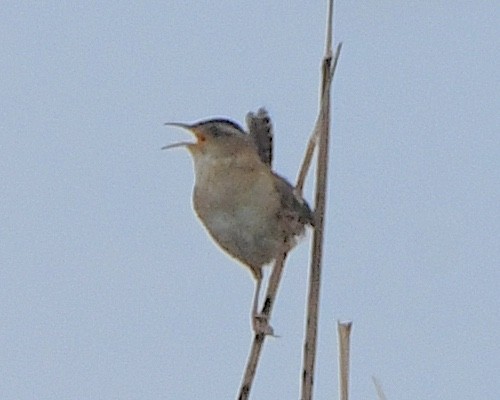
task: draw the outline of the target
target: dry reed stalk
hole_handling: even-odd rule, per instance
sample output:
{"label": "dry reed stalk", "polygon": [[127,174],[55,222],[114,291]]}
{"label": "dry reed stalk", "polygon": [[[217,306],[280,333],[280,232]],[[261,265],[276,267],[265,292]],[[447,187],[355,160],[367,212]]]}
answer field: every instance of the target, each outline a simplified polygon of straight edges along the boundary
{"label": "dry reed stalk", "polygon": [[[323,74],[320,101],[320,110],[314,131],[309,141],[305,157],[300,170],[296,187],[297,194],[302,195],[303,186],[312,158],[316,144],[319,140],[318,164],[316,178],[315,227],[313,241],[313,250],[311,262],[306,335],[304,350],[304,361],[302,393],[302,399],[312,399],[312,385],[316,347],[317,324],[319,297],[319,291],[324,223],[328,153],[328,133],[330,121],[330,89],[341,48],[340,43],[333,58],[332,53],[333,0],[329,0],[329,3],[325,54],[322,67]],[[238,396],[238,400],[245,400],[249,397],[265,338],[265,334],[256,334],[253,339]],[[274,304],[287,254],[283,253],[275,261],[274,267],[270,278],[262,313],[270,319],[272,308]]]}
{"label": "dry reed stalk", "polygon": [[330,100],[331,94],[331,85],[342,46],[340,42],[334,56],[332,52],[333,32],[333,0],[329,2],[326,35],[325,53],[322,64],[322,80],[320,98],[320,109],[313,135],[318,135],[317,139],[318,145],[318,158],[316,172],[315,222],[309,280],[307,306],[306,329],[304,343],[301,395],[301,400],[312,400],[313,396],[314,370],[316,356],[321,274],[324,232],[324,218],[326,210],[326,193],[328,173],[329,147],[329,129],[331,121],[330,114],[331,104]]}
{"label": "dry reed stalk", "polygon": [[339,343],[339,396],[340,400],[348,400],[349,386],[350,357],[350,337],[352,325],[352,322],[338,322],[337,327]]}

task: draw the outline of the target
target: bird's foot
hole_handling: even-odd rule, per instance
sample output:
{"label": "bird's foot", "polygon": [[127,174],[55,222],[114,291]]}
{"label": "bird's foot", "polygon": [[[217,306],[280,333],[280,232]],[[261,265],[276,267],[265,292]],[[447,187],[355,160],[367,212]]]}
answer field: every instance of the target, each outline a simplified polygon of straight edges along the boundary
{"label": "bird's foot", "polygon": [[279,337],[274,334],[274,331],[272,327],[269,323],[269,317],[263,314],[259,313],[257,314],[253,314],[252,319],[252,326],[255,334],[257,335],[261,334],[265,336],[268,336]]}

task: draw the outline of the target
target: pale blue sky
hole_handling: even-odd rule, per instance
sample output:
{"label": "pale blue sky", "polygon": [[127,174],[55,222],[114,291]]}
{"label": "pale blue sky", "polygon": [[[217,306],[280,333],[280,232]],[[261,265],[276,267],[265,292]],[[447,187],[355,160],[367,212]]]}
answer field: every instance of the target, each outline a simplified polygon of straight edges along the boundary
{"label": "pale blue sky", "polygon": [[[319,68],[323,47],[325,2],[272,1],[162,2],[3,2],[0,12],[0,377],[1,399],[228,399],[236,396],[251,337],[248,314],[254,285],[248,273],[213,245],[191,210],[192,164],[186,151],[161,152],[161,146],[187,137],[180,131],[161,126],[164,121],[189,121],[221,114],[242,122],[247,111],[266,105],[275,123],[275,167],[293,182],[307,138],[316,117]],[[345,42],[335,82],[329,195],[315,394],[317,399],[335,398],[337,391],[336,319],[353,319],[351,386],[353,399],[376,399],[371,376],[379,378],[389,399],[497,399],[500,394],[500,76],[500,8],[496,2],[439,1],[435,2],[336,2],[336,39]],[[253,391],[253,399],[295,399],[299,394],[309,234],[289,259],[271,324],[282,338],[267,341]],[[311,200],[311,180],[306,195]]]}

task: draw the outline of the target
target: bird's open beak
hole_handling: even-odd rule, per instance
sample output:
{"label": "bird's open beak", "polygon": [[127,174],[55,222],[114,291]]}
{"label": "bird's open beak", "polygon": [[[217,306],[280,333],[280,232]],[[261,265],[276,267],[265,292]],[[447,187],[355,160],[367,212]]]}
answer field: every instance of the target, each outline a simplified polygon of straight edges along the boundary
{"label": "bird's open beak", "polygon": [[[164,146],[161,148],[162,150],[174,148],[179,147],[189,147],[194,145],[197,143],[189,142],[177,142],[179,143],[175,143]],[[195,134],[195,132],[193,132],[193,128],[192,125],[184,123],[174,122],[168,122],[163,125],[168,126],[173,126],[182,128],[187,130]]]}

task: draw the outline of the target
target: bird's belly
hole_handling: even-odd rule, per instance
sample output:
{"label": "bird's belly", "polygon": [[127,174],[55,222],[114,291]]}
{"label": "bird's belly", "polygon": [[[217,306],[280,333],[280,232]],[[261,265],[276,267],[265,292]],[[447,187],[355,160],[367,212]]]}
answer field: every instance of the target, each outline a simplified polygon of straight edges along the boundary
{"label": "bird's belly", "polygon": [[270,232],[273,228],[269,229],[268,222],[255,219],[252,220],[252,212],[243,211],[240,215],[247,215],[243,218],[239,218],[235,220],[233,216],[223,213],[213,215],[210,219],[203,222],[208,231],[214,240],[227,252],[235,258],[255,269],[270,262],[276,257],[278,249],[278,238]]}
{"label": "bird's belly", "polygon": [[[277,256],[281,243],[276,212],[279,203],[272,186],[267,183],[264,176],[264,181],[257,181],[255,185],[247,185],[243,188],[235,187],[222,191],[212,186],[209,190],[201,190],[195,187],[194,200],[194,207],[198,216],[214,240],[229,254],[255,270],[270,262]],[[224,196],[219,195],[224,192]]]}

